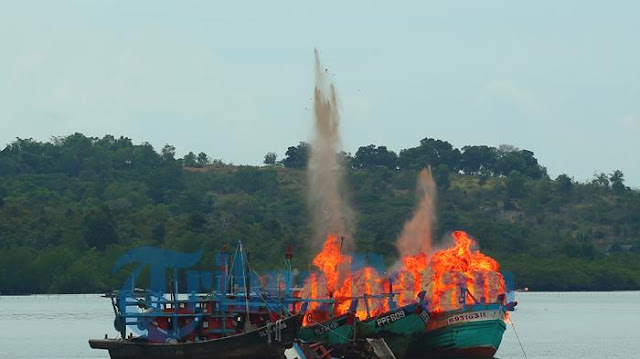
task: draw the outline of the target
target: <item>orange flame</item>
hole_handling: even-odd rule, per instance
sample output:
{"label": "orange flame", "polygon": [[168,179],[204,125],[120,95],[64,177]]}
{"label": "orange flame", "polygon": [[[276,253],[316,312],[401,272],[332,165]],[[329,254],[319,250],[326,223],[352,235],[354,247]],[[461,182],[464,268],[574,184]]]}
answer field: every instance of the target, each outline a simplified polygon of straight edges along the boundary
{"label": "orange flame", "polygon": [[497,300],[497,295],[504,292],[504,278],[499,272],[499,264],[493,259],[483,254],[478,250],[471,250],[475,243],[464,231],[457,231],[452,233],[455,245],[454,247],[438,251],[430,258],[429,267],[431,274],[431,299],[434,312],[459,308],[462,304],[487,303]]}
{"label": "orange flame", "polygon": [[[318,281],[316,273],[312,273],[311,276],[311,297],[313,298],[317,298],[318,296]],[[311,302],[311,304],[308,309],[314,309],[318,306],[318,302]]]}
{"label": "orange flame", "polygon": [[[311,299],[334,299],[333,315],[342,315],[348,311],[352,301],[357,298],[359,299],[356,316],[363,319],[370,315],[375,315],[389,309],[385,298],[380,295],[385,292],[383,279],[373,267],[367,266],[352,273],[349,269],[351,262],[351,256],[342,254],[337,235],[329,234],[326,239],[321,252],[316,255],[312,262],[320,273],[312,273],[306,281],[302,293],[303,297]],[[317,302],[312,302],[309,308],[314,310],[320,307]],[[364,295],[368,297],[365,304]],[[369,298],[372,294],[376,298]],[[311,323],[302,323],[306,326]],[[323,283],[325,288],[321,288]]]}
{"label": "orange flame", "polygon": [[407,273],[403,271],[403,272],[398,273],[397,278],[397,287],[399,290],[398,301],[398,305],[402,307],[405,303],[405,273]]}
{"label": "orange flame", "polygon": [[[383,278],[374,268],[366,266],[359,270],[352,272],[348,269],[351,263],[351,257],[341,253],[337,235],[328,235],[321,252],[313,260],[313,264],[320,272],[312,273],[305,283],[301,296],[311,299],[332,299],[333,309],[328,309],[323,313],[314,313],[314,318],[328,318],[332,315],[342,315],[348,311],[353,299],[360,299],[355,315],[361,319],[377,315],[389,310],[388,295],[391,291],[399,294],[395,298],[397,305],[402,306],[415,299],[419,292],[425,290],[432,311],[439,312],[460,308],[463,304],[488,303],[496,301],[499,294],[504,293],[504,279],[499,270],[499,263],[474,248],[475,242],[463,231],[452,232],[454,246],[435,252],[429,259],[424,253],[402,257],[403,269],[396,274],[393,291],[388,279]],[[319,311],[320,305],[316,302],[311,302],[309,309]]]}
{"label": "orange flame", "polygon": [[330,296],[334,293],[338,282],[340,271],[340,265],[349,264],[351,260],[351,256],[342,255],[340,246],[337,235],[329,234],[326,239],[321,252],[313,259],[312,263],[325,275],[327,290]]}
{"label": "orange flame", "polygon": [[347,312],[353,299],[358,298],[358,304],[355,315],[360,319],[365,319],[371,316],[374,316],[388,310],[388,304],[386,298],[381,294],[385,293],[384,288],[385,279],[372,267],[366,266],[348,275],[345,279],[340,289],[336,294],[336,302],[339,303],[336,307],[336,314],[339,315]]}
{"label": "orange flame", "polygon": [[414,286],[413,290],[415,294],[419,293],[422,289],[422,274],[426,268],[428,261],[427,257],[424,253],[420,253],[414,256],[407,256],[402,259],[403,265],[405,271],[412,275],[414,282]]}

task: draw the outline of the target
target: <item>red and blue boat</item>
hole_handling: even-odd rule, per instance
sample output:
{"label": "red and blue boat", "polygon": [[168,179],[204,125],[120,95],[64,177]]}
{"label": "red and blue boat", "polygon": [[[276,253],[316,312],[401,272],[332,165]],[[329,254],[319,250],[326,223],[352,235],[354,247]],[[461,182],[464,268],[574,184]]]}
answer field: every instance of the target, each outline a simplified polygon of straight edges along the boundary
{"label": "red and blue boat", "polygon": [[[292,346],[300,330],[305,304],[296,313],[292,304],[268,293],[251,288],[251,271],[247,257],[240,242],[229,269],[225,252],[220,291],[202,295],[192,294],[185,298],[178,298],[178,281],[172,281],[170,297],[147,290],[138,289],[115,291],[106,295],[111,300],[115,316],[114,325],[120,337],[88,340],[91,348],[107,350],[112,359],[175,359],[179,358],[198,359],[245,359],[282,358],[284,351]],[[243,275],[239,279],[233,276],[235,264]]]}

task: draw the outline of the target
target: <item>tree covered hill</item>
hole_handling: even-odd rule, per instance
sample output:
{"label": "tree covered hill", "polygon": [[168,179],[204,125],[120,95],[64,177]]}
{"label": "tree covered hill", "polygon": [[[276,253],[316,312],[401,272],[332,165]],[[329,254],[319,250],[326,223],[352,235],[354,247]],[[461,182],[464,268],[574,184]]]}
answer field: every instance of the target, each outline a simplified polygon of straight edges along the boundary
{"label": "tree covered hill", "polygon": [[[278,162],[275,153],[265,155],[265,166],[231,166],[202,153],[176,158],[174,146],[167,145],[157,153],[149,143],[135,144],[128,138],[108,136],[93,139],[78,133],[43,143],[29,139],[17,139],[0,152],[0,293],[96,292],[120,285],[123,273],[112,274],[111,269],[117,258],[129,249],[146,244],[184,251],[205,250],[204,264],[213,264],[215,254],[222,246],[242,239],[254,254],[252,259],[258,269],[280,268],[286,243],[294,244],[296,267],[306,270],[311,257],[307,243],[312,231],[306,204],[306,165],[310,146],[304,142],[288,148],[284,159]],[[640,192],[625,187],[623,173],[600,174],[587,183],[577,183],[565,174],[551,180],[532,152],[511,147],[468,146],[458,149],[445,141],[426,138],[417,146],[396,153],[378,145],[361,146],[355,154],[340,153],[347,167],[347,179],[358,224],[355,236],[358,251],[384,254],[388,264],[397,259],[394,242],[413,210],[415,199],[414,190],[418,170],[431,165],[438,187],[438,239],[451,230],[464,229],[478,240],[483,251],[499,260],[505,270],[514,272],[518,286],[539,290],[581,290],[640,289]]]}

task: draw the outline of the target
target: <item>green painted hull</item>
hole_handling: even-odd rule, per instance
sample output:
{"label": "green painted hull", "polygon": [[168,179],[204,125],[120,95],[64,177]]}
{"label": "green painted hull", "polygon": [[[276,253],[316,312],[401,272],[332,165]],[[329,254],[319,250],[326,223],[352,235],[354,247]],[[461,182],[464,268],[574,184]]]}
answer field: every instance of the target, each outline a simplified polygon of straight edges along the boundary
{"label": "green painted hull", "polygon": [[[492,358],[500,345],[506,326],[504,322],[504,311],[501,307],[485,306],[477,306],[461,311],[447,312],[434,315],[433,324],[424,332],[414,337],[409,346],[406,357],[413,358],[440,357],[471,358]],[[456,318],[464,318],[456,322]]]}
{"label": "green painted hull", "polygon": [[348,344],[352,342],[355,336],[353,323],[354,319],[353,314],[346,314],[328,321],[301,328],[298,335],[299,339],[309,342],[317,342],[331,346]]}
{"label": "green painted hull", "polygon": [[425,332],[429,317],[427,312],[420,312],[420,308],[418,304],[412,304],[385,313],[370,319],[358,322],[356,331],[358,339],[371,338],[383,338],[396,357],[399,359],[405,357],[407,349],[414,335]]}

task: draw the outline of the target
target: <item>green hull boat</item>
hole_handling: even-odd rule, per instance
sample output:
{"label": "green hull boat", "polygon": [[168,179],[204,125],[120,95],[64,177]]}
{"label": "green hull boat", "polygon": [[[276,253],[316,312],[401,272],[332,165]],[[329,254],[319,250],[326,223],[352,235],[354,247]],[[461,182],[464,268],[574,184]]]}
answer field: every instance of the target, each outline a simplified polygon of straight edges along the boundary
{"label": "green hull boat", "polygon": [[506,326],[504,322],[506,310],[504,306],[498,303],[468,306],[462,309],[433,314],[425,332],[413,337],[407,351],[407,358],[447,357],[456,358],[492,358],[500,345]]}
{"label": "green hull boat", "polygon": [[318,342],[330,346],[338,346],[352,343],[354,341],[355,333],[354,327],[355,317],[353,313],[347,313],[332,319],[308,326],[304,327],[299,331],[298,338],[307,342]]}
{"label": "green hull boat", "polygon": [[405,358],[406,352],[414,335],[425,332],[429,317],[427,310],[420,303],[414,303],[359,322],[358,321],[356,335],[359,339],[372,338],[383,338],[397,359]]}

